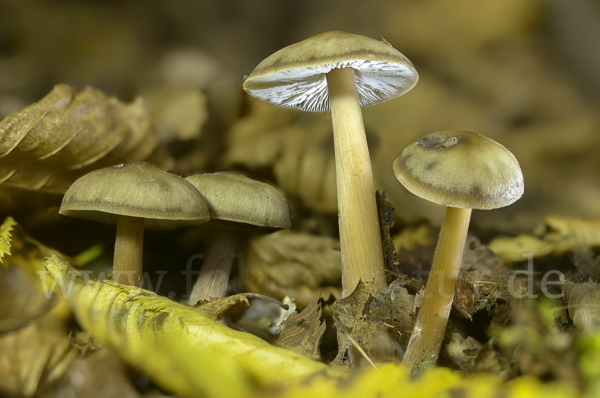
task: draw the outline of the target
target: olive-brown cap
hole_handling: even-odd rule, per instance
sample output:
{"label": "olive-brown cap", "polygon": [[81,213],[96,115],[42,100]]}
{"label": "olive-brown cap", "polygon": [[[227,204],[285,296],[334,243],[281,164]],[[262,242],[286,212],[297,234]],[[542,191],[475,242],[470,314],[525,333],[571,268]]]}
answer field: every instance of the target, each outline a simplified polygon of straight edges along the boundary
{"label": "olive-brown cap", "polygon": [[118,216],[126,216],[144,218],[144,227],[150,229],[173,229],[181,226],[202,224],[210,219],[206,203],[195,187],[182,178],[164,171],[149,163],[139,161],[116,165],[91,172],[76,180],[65,193],[59,213],[67,216],[101,222],[117,224]]}
{"label": "olive-brown cap", "polygon": [[414,194],[435,203],[458,208],[492,209],[510,205],[521,197],[524,189],[523,176],[519,165],[513,154],[497,142],[479,134],[465,131],[445,131],[431,134],[417,140],[408,145],[393,162],[394,173],[402,185]]}
{"label": "olive-brown cap", "polygon": [[339,30],[330,30],[300,42],[281,49],[261,62],[245,80],[243,87],[246,92],[255,97],[280,106],[298,108],[305,111],[330,112],[329,96],[325,74],[336,68],[354,68],[358,92],[361,106],[365,107],[383,102],[400,96],[411,89],[417,83],[418,75],[412,63],[402,54],[385,41],[380,41]]}
{"label": "olive-brown cap", "polygon": [[209,173],[192,175],[185,178],[196,187],[207,203],[211,219],[221,220],[252,225],[261,227],[290,229],[292,225],[291,211],[288,203],[282,192],[268,183],[257,181],[241,174],[229,172]]}

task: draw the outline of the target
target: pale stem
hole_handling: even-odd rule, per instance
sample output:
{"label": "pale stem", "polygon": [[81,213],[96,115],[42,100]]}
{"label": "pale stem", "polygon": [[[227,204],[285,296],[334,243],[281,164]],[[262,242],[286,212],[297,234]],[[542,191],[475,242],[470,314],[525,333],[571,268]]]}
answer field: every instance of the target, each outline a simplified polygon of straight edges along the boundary
{"label": "pale stem", "polygon": [[[342,265],[342,297],[346,297],[354,291],[360,280],[373,283],[377,292],[383,291],[386,286],[382,245],[376,201],[374,181],[356,84],[354,70],[350,68],[338,68],[328,72],[327,77],[334,136],[339,227]],[[365,350],[370,359],[377,363],[395,356],[394,343],[385,328],[381,327],[374,332],[370,350]],[[368,367],[368,363],[355,348],[349,348],[350,358],[354,367]]]}
{"label": "pale stem", "polygon": [[471,214],[471,209],[447,207],[445,216],[434,255],[431,271],[428,278],[422,302],[417,318],[403,361],[407,367],[412,368],[417,364],[417,368],[432,366],[436,361],[442,344],[453,299],[458,276],[461,270],[463,253]]}
{"label": "pale stem", "polygon": [[199,275],[190,295],[189,304],[194,305],[201,300],[209,300],[212,298],[223,298],[226,294],[228,287],[229,279],[237,245],[237,236],[234,231],[224,230],[217,230],[213,235],[208,243],[207,252]]}
{"label": "pale stem", "polygon": [[135,217],[119,216],[118,218],[114,253],[113,268],[113,280],[120,283],[138,287],[142,287],[143,279],[143,247],[144,225],[144,219]]}
{"label": "pale stem", "polygon": [[354,73],[353,68],[338,68],[328,72],[327,77],[334,136],[339,223],[342,264],[342,296],[346,297],[353,292],[360,280],[364,282],[374,282],[377,291],[383,291],[386,286],[383,255],[373,176]]}

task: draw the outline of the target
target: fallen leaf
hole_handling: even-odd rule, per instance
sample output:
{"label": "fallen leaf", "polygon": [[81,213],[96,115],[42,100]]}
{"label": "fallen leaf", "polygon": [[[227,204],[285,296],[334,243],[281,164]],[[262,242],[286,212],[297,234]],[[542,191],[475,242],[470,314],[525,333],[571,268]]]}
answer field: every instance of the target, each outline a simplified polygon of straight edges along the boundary
{"label": "fallen leaf", "polygon": [[201,395],[212,397],[239,396],[254,384],[269,385],[291,378],[327,371],[328,366],[282,348],[272,346],[257,337],[230,329],[202,315],[190,308],[148,291],[110,281],[87,280],[57,256],[52,256],[45,262],[49,272],[55,279],[62,279],[73,310],[82,326],[102,342],[115,349],[122,359],[149,375],[159,385],[165,389],[186,397],[195,397]]}
{"label": "fallen leaf", "polygon": [[489,244],[488,246],[503,262],[515,262],[526,261],[528,255],[532,255],[534,258],[544,256],[554,252],[555,246],[553,243],[534,236],[523,234],[521,234],[513,238],[505,237],[494,238]]}
{"label": "fallen leaf", "polygon": [[104,398],[113,397],[136,398],[141,396],[127,376],[127,368],[112,350],[104,348],[85,356],[81,356],[74,361],[62,378],[49,388],[36,395],[42,398],[61,397]]}
{"label": "fallen leaf", "polygon": [[281,346],[292,350],[300,354],[305,355],[318,361],[321,357],[319,350],[322,337],[325,331],[326,326],[325,322],[321,321],[321,299],[320,294],[301,312],[295,312],[289,315],[283,326],[277,343]]}
{"label": "fallen leaf", "polygon": [[50,295],[47,296],[35,285],[36,281],[25,275],[23,270],[11,264],[8,268],[0,267],[0,300],[3,304],[0,308],[0,336],[25,326],[47,314],[54,306],[58,301],[56,296]]}
{"label": "fallen leaf", "polygon": [[74,180],[92,170],[127,161],[142,160],[150,156],[160,144],[160,138],[151,127],[147,111],[141,99],[130,104],[125,104],[114,98],[108,98],[101,92],[89,87],[79,91],[66,85],[57,85],[46,97],[18,112],[8,116],[0,122],[0,183],[24,189],[62,193]]}
{"label": "fallen leaf", "polygon": [[36,322],[0,337],[0,392],[5,391],[11,395],[28,397],[33,396],[46,386],[51,384],[63,376],[77,356],[77,351],[73,348],[61,322],[55,319],[52,315],[48,315]]}
{"label": "fallen leaf", "polygon": [[[396,330],[396,336],[404,331],[404,323],[409,315],[404,310],[411,311],[401,305],[394,309],[389,301],[392,296],[388,297],[389,293],[389,287],[383,295],[378,295],[372,283],[365,283],[361,281],[350,295],[333,303],[333,316],[338,336],[338,354],[332,364],[340,366],[349,366],[351,362],[357,362],[349,352],[358,346],[367,353],[371,350],[372,340],[379,339],[381,334]],[[402,304],[407,304],[403,299],[403,293],[396,296]],[[396,351],[401,350],[398,345]]]}
{"label": "fallen leaf", "polygon": [[537,227],[532,235],[522,234],[512,238],[506,237],[501,237],[493,239],[488,246],[501,260],[508,262],[524,261],[533,255],[533,258],[544,256],[549,254],[560,255],[579,249],[593,248],[600,247],[600,220],[586,220],[579,218],[569,218],[553,216],[547,216],[542,224]]}
{"label": "fallen leaf", "polygon": [[238,294],[236,295],[229,296],[219,299],[214,299],[210,301],[201,301],[194,307],[196,311],[214,320],[220,320],[226,316],[238,313],[246,309],[250,308],[250,304],[247,298],[242,294]]}
{"label": "fallen leaf", "polygon": [[377,189],[376,194],[376,198],[383,250],[384,258],[384,267],[386,271],[396,274],[400,272],[398,256],[397,254],[395,245],[390,234],[390,230],[394,225],[395,210],[390,202],[386,200],[386,194],[385,190],[381,192]]}
{"label": "fallen leaf", "polygon": [[[53,313],[60,319],[66,319],[70,313],[68,304],[61,295],[54,295],[53,281],[47,274],[44,265],[45,258],[53,253],[66,257],[57,251],[42,244],[28,235],[12,218],[8,217],[0,228],[0,238],[10,243],[9,251],[2,248],[0,253],[7,255],[3,260],[4,267],[17,269],[21,272],[11,274],[15,278],[27,278],[27,282],[19,282],[22,287],[24,283],[28,283],[29,299],[36,300],[36,307],[40,311],[44,308],[48,309],[53,307]],[[11,290],[7,288],[2,292],[7,295]],[[23,315],[29,313],[29,310],[21,313]],[[18,316],[20,312],[13,309]],[[6,279],[3,283],[10,283]],[[12,322],[19,322],[15,318]],[[12,283],[18,283],[16,279]]]}
{"label": "fallen leaf", "polygon": [[11,239],[11,234],[13,227],[17,224],[12,217],[7,217],[0,227],[0,263],[4,264],[3,257],[6,255],[10,255]]}
{"label": "fallen leaf", "polygon": [[452,303],[452,308],[463,317],[472,320],[472,315],[476,309],[474,304],[477,298],[477,291],[474,282],[473,277],[467,272],[462,271],[459,276],[456,284],[454,297]]}
{"label": "fallen leaf", "polygon": [[365,320],[376,323],[395,333],[402,346],[407,346],[412,331],[415,317],[414,308],[414,296],[410,295],[405,285],[406,280],[399,279],[392,282],[384,291],[376,296],[370,296],[364,306],[363,315]]}
{"label": "fallen leaf", "polygon": [[252,238],[244,254],[243,282],[246,290],[263,294],[281,300],[286,296],[292,297],[300,308],[306,307],[320,291],[325,298],[331,293],[336,297],[341,297],[341,255],[339,249],[339,241],[333,238],[289,231],[279,231],[274,233]]}

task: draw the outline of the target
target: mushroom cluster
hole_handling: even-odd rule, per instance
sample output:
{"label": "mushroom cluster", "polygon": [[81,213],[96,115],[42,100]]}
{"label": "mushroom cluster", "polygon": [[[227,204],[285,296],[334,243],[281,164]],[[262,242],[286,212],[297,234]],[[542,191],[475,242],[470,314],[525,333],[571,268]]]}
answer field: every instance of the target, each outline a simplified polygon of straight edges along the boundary
{"label": "mushroom cluster", "polygon": [[225,297],[234,255],[239,239],[253,228],[265,230],[291,229],[291,210],[283,194],[272,185],[254,180],[243,175],[226,172],[193,175],[184,179],[160,169],[146,162],[131,162],[98,170],[88,174],[75,181],[65,194],[59,213],[67,216],[117,225],[113,266],[113,280],[125,284],[141,287],[143,283],[143,229],[166,229],[203,224],[211,219],[211,237],[202,270],[189,299],[191,306],[201,300]]}
{"label": "mushroom cluster", "polygon": [[59,213],[67,216],[117,225],[113,266],[113,280],[125,284],[141,287],[143,283],[143,242],[144,228],[153,229],[172,229],[185,226],[202,224],[210,219],[208,209],[202,197],[193,185],[181,178],[145,162],[138,161],[113,166],[94,171],[76,180],[65,193]]}
{"label": "mushroom cluster", "polygon": [[[362,281],[373,285],[376,293],[386,289],[382,243],[371,164],[360,108],[377,104],[403,95],[417,84],[418,75],[412,63],[388,43],[334,29],[280,50],[263,61],[244,81],[243,88],[250,95],[279,106],[331,114],[334,140],[335,170],[342,272],[342,297],[348,297]],[[197,174],[181,178],[144,162],[132,162],[94,171],[74,182],[65,194],[60,211],[64,215],[117,225],[112,278],[117,282],[141,287],[143,283],[142,249],[144,228],[166,229],[203,224],[212,219],[209,225],[211,235],[201,271],[188,299],[190,305],[226,295],[235,252],[240,242],[250,233],[292,228],[291,206],[278,188],[235,173],[225,172]],[[400,183],[415,195],[447,207],[432,266],[416,321],[403,361],[410,368],[428,367],[436,361],[447,325],[459,273],[472,209],[493,209],[509,205],[523,195],[523,176],[516,158],[500,144],[479,134],[463,131],[444,131],[425,136],[408,145],[393,162],[393,170]],[[349,350],[350,361],[358,368],[364,365],[363,355],[370,361],[382,361],[398,356],[398,344],[385,327],[379,325],[373,332],[369,347],[356,347]],[[328,159],[320,153],[317,159],[324,165]]]}

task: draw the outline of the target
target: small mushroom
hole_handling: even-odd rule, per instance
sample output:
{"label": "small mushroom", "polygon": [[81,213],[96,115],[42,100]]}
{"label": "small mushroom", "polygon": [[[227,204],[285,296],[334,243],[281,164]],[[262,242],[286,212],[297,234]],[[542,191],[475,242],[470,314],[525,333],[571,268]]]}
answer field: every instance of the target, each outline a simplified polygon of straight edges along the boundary
{"label": "small mushroom", "polygon": [[210,219],[207,207],[201,195],[190,183],[179,177],[161,170],[147,162],[131,162],[96,170],[76,180],[65,193],[59,213],[67,216],[117,225],[113,266],[113,280],[125,284],[141,287],[143,282],[143,236],[144,228],[153,229],[172,229],[183,226],[202,224]]}
{"label": "small mushroom", "polygon": [[362,118],[361,108],[390,100],[407,92],[417,83],[418,75],[410,61],[388,43],[338,30],[333,30],[322,33],[278,51],[260,63],[246,79],[243,85],[244,90],[254,97],[285,107],[292,107],[307,111],[322,112],[331,112],[333,122],[342,267],[343,297],[350,295],[360,281],[375,283],[377,290],[385,290],[385,279],[381,239],[375,197],[375,188]]}
{"label": "small mushroom", "polygon": [[522,196],[524,187],[521,169],[515,157],[502,145],[479,134],[463,131],[447,131],[430,134],[409,144],[393,162],[393,170],[400,183],[412,193],[435,203],[447,206],[446,214],[441,229],[422,303],[403,361],[409,368],[431,366],[436,361],[443,339],[454,295],[456,282],[462,265],[462,257],[472,209],[494,209],[510,205]]}
{"label": "small mushroom", "polygon": [[214,224],[203,265],[198,278],[192,290],[189,300],[189,305],[195,305],[198,301],[224,297],[227,291],[229,278],[236,249],[242,233],[256,228],[269,229],[289,229],[292,225],[291,211],[288,203],[283,194],[276,188],[268,183],[257,181],[246,176],[230,172],[219,172],[193,175],[186,178],[198,191],[205,199],[211,219],[221,221],[218,225]]}

